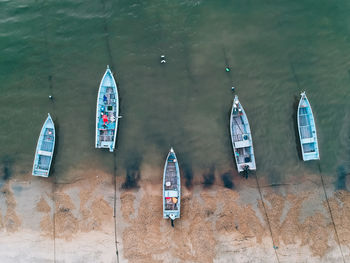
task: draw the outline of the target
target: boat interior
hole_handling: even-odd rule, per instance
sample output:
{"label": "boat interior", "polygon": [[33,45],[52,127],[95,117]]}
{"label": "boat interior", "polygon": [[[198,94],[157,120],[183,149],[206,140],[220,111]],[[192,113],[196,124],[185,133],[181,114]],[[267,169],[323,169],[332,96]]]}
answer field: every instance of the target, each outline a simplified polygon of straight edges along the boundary
{"label": "boat interior", "polygon": [[310,123],[308,108],[306,107],[300,107],[299,110],[299,127],[300,131],[301,139],[310,138],[312,138],[313,137],[312,130]]}
{"label": "boat interior", "polygon": [[231,129],[232,141],[234,148],[234,152],[237,164],[239,171],[242,171],[244,165],[248,165],[250,168],[254,169],[255,165],[254,164],[254,157],[252,153],[252,145],[251,138],[249,133],[247,133],[246,125],[242,116],[242,111],[237,111],[237,113],[233,112],[232,117],[231,115],[232,121],[232,125]]}
{"label": "boat interior", "polygon": [[168,159],[165,174],[164,186],[165,210],[178,210],[178,202],[179,195],[178,188],[179,190],[176,168],[176,161],[177,161],[174,156],[170,155]]}
{"label": "boat interior", "polygon": [[238,164],[247,163],[248,163],[252,162],[251,151],[251,147],[245,147],[243,148],[236,148],[235,150],[235,154],[237,161]]}
{"label": "boat interior", "polygon": [[44,137],[42,142],[41,145],[40,150],[50,152],[52,152],[54,144],[54,132],[53,128],[46,128],[44,133]]}
{"label": "boat interior", "polygon": [[301,143],[303,148],[303,152],[306,153],[314,153],[316,150],[316,143],[314,133],[311,125],[309,108],[307,107],[306,102],[303,102],[299,109],[299,128],[301,140]]}
{"label": "boat interior", "polygon": [[37,168],[43,170],[49,170],[50,166],[51,158],[51,156],[39,155],[38,165]]}
{"label": "boat interior", "polygon": [[108,129],[100,129],[100,141],[102,142],[106,142],[113,141],[114,139],[114,130]]}
{"label": "boat interior", "polygon": [[312,153],[316,151],[316,144],[314,143],[304,143],[306,144],[302,144],[304,154],[305,153]]}
{"label": "boat interior", "polygon": [[245,124],[244,123],[241,116],[239,115],[232,115],[232,128],[231,126],[232,132],[232,138],[234,142],[243,140],[243,135],[246,134]]}
{"label": "boat interior", "polygon": [[306,98],[303,98],[301,102],[300,101],[300,106],[298,111],[299,123],[299,128],[301,143],[301,145],[303,153],[303,158],[304,160],[308,160],[319,159],[319,156],[317,146],[317,140],[315,132],[314,124],[312,118],[313,118],[312,113],[310,110],[308,102]]}
{"label": "boat interior", "polygon": [[100,142],[113,142],[114,140],[114,136],[116,124],[116,100],[114,92],[113,87],[102,87],[106,91],[101,93],[104,94],[100,99],[99,108],[99,122],[98,120],[99,138]]}
{"label": "boat interior", "polygon": [[40,148],[38,152],[38,158],[37,169],[45,170],[49,170],[52,156],[52,152],[54,147],[54,132],[53,128],[46,128],[44,132],[44,136],[42,141],[41,142]]}

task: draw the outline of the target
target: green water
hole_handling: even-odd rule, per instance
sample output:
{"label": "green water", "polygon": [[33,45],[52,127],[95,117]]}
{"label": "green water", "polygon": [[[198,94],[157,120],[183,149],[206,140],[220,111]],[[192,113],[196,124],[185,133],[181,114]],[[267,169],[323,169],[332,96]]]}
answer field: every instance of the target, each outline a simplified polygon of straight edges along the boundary
{"label": "green water", "polygon": [[[113,173],[115,162],[118,176],[124,176],[126,167],[139,167],[145,163],[155,166],[162,166],[169,148],[173,146],[183,167],[197,176],[214,165],[218,174],[227,171],[236,172],[229,134],[229,114],[233,97],[231,87],[234,85],[250,121],[256,156],[257,174],[273,183],[279,183],[308,172],[322,173],[335,178],[350,171],[350,124],[349,90],[350,78],[350,2],[345,0],[333,1],[246,1],[107,1],[38,1],[0,0],[0,111],[0,159],[4,168],[3,173],[20,176],[31,172],[35,148],[39,132],[48,112],[52,115],[56,124],[58,140],[53,173],[57,182],[66,182],[77,178],[67,178],[67,171],[81,167],[102,169]],[[118,82],[121,119],[118,134],[116,155],[94,148],[96,96],[99,82],[108,63],[111,67]],[[305,163],[300,160],[299,146],[295,125],[296,103],[302,90],[306,91],[314,111],[319,141],[321,161]],[[167,63],[161,66],[159,56],[166,54]],[[228,73],[224,70],[227,65],[232,70]],[[53,102],[47,98],[51,93],[54,98]]]}

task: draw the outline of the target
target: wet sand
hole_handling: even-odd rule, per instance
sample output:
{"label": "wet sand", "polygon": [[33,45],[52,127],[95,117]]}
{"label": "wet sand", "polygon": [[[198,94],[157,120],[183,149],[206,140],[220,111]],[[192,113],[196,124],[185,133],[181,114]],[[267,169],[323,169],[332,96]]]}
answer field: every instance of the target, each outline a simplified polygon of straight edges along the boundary
{"label": "wet sand", "polygon": [[[19,179],[15,177],[2,183],[0,195],[0,262],[341,262],[350,260],[350,193],[344,190],[333,192],[333,182],[325,181],[327,195],[330,200],[327,204],[319,175],[308,174],[295,177],[282,185],[270,185],[261,179],[258,180],[263,198],[262,202],[255,176],[245,179],[235,176],[232,185],[232,189],[225,187],[219,172],[215,172],[213,178],[194,176],[193,186],[185,188],[186,180],[182,180],[182,190],[181,219],[175,221],[175,227],[172,228],[169,221],[162,218],[161,181],[162,169],[143,165],[140,169],[142,176],[136,187],[128,190],[122,187],[125,182],[125,176],[117,177],[117,190],[115,196],[113,175],[96,170],[78,171],[67,171],[75,174],[75,178],[84,178],[69,184],[55,184],[53,178],[36,178],[29,175]],[[332,212],[333,222],[329,211],[329,206]]]}

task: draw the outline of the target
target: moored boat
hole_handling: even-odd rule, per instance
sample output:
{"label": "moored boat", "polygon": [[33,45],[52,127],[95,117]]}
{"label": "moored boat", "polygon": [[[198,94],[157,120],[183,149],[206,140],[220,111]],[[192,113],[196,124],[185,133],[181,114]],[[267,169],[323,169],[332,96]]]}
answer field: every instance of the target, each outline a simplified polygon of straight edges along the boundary
{"label": "moored boat", "polygon": [[112,152],[114,151],[118,126],[119,112],[119,102],[117,86],[115,80],[111,71],[108,65],[106,71],[100,83],[97,100],[96,117],[96,129],[95,148],[108,148]]}
{"label": "moored boat", "polygon": [[230,128],[231,138],[235,160],[237,167],[238,171],[241,172],[251,170],[256,170],[256,166],[252,138],[251,134],[250,127],[246,114],[241,104],[238,99],[237,94],[234,99],[232,108],[231,112],[230,123]]}
{"label": "moored boat", "polygon": [[297,117],[297,121],[300,141],[303,160],[306,161],[312,160],[316,160],[320,159],[319,152],[317,136],[315,122],[311,106],[304,91],[302,92],[298,107]]}
{"label": "moored boat", "polygon": [[48,177],[49,175],[54,151],[55,143],[55,129],[53,121],[49,113],[48,116],[42,127],[37,144],[34,161],[33,164],[33,168],[32,175],[37,176]]}
{"label": "moored boat", "polygon": [[172,226],[173,226],[173,222],[176,218],[180,218],[180,205],[181,193],[180,174],[179,165],[173,148],[171,148],[166,159],[163,176],[163,218],[167,219],[167,217],[171,219]]}

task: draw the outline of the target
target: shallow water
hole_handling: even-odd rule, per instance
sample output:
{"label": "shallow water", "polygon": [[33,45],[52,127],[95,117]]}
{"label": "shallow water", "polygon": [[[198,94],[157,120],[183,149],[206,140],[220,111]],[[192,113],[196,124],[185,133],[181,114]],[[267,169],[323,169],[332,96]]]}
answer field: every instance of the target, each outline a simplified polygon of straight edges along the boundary
{"label": "shallow water", "polygon": [[[258,176],[267,178],[270,183],[280,183],[294,176],[310,172],[336,177],[340,188],[350,169],[350,118],[349,95],[350,73],[349,17],[350,3],[343,0],[336,2],[292,1],[266,2],[256,1],[116,1],[0,1],[0,95],[0,143],[0,158],[4,177],[21,176],[31,172],[35,148],[39,133],[48,111],[54,117],[58,138],[52,176],[60,183],[77,179],[67,171],[82,168],[97,168],[112,172],[116,163],[117,175],[125,176],[125,169],[137,170],[144,164],[162,166],[170,146],[174,147],[186,177],[199,176],[204,170],[215,167],[217,174],[235,170],[229,133],[229,114],[233,97],[230,87],[234,86],[249,119],[253,136]],[[94,148],[96,98],[99,82],[108,63],[111,67],[118,82],[121,116],[116,155]],[[315,115],[321,161],[305,163],[301,161],[295,115],[299,94],[302,90],[306,91]],[[167,63],[163,66],[159,62],[161,53],[166,55]],[[50,93],[54,98],[53,102],[48,99]],[[232,71],[225,72],[227,65]]]}

